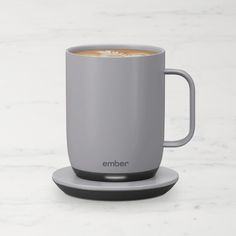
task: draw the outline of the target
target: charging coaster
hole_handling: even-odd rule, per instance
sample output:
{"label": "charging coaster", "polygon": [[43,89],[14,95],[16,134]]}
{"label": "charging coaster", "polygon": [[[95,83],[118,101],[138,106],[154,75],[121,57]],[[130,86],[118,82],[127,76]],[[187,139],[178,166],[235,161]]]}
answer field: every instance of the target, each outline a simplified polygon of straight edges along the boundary
{"label": "charging coaster", "polygon": [[130,200],[134,200],[150,198],[162,195],[169,191],[175,184],[178,179],[178,173],[171,169],[164,167],[159,167],[156,175],[152,178],[144,180],[137,181],[123,182],[106,182],[86,180],[81,178],[77,177],[71,167],[65,167],[58,170],[54,172],[52,177],[57,186],[65,193],[72,196],[81,198],[97,200],[108,200],[113,201]]}

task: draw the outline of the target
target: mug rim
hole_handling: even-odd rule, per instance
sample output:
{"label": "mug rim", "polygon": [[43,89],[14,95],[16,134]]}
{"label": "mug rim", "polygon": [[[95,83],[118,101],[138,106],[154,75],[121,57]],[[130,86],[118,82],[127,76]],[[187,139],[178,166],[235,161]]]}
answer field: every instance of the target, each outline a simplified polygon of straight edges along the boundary
{"label": "mug rim", "polygon": [[[85,57],[107,59],[113,58],[120,59],[136,58],[153,57],[161,55],[165,53],[165,51],[163,48],[150,45],[132,44],[87,44],[89,45],[85,45],[73,46],[66,49],[66,53],[77,57]],[[111,49],[109,48],[114,48],[118,49],[123,48],[128,49],[145,50],[155,52],[155,53],[148,55],[139,55],[123,57],[117,56],[102,57],[93,55],[88,55],[76,54],[74,53],[80,51],[84,50],[103,49]]]}

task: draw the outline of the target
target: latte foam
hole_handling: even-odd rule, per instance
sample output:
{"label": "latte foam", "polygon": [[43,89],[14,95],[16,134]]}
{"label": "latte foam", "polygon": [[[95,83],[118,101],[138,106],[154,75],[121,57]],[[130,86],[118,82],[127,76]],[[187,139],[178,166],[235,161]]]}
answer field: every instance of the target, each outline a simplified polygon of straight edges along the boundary
{"label": "latte foam", "polygon": [[76,52],[75,53],[75,54],[82,55],[92,56],[105,57],[129,57],[142,56],[146,56],[155,54],[157,52],[147,50],[131,49],[96,49],[92,50],[92,49],[90,50],[83,50]]}

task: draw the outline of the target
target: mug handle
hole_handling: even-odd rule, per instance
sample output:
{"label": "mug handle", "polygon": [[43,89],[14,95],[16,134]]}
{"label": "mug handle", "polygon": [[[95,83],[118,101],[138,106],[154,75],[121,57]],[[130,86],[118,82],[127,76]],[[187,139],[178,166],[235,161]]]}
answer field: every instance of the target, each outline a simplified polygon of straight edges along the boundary
{"label": "mug handle", "polygon": [[186,72],[182,70],[178,69],[165,69],[165,70],[164,74],[169,75],[178,75],[184,78],[188,82],[190,94],[189,92],[189,96],[190,112],[189,131],[187,135],[187,136],[182,139],[174,141],[164,141],[163,147],[177,147],[182,146],[189,142],[193,136],[195,128],[195,86],[193,80],[190,75]]}

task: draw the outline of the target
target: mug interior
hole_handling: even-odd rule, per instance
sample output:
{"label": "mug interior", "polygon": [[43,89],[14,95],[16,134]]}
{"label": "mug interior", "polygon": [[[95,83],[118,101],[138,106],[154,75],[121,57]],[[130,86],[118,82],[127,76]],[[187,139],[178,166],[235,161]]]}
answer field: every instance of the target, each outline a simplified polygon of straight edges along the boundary
{"label": "mug interior", "polygon": [[[159,55],[164,53],[165,52],[163,48],[153,46],[143,45],[136,45],[118,44],[108,44],[104,45],[98,44],[100,45],[87,45],[71,47],[67,49],[67,53],[72,54],[78,53],[78,52],[86,50],[99,50],[118,49],[125,49],[140,50],[144,50],[148,51],[153,52],[152,54],[148,55],[137,55],[137,57],[146,57]],[[89,56],[91,55],[86,55],[76,54],[76,56]],[[109,58],[112,57],[118,57],[116,56],[109,56]]]}

